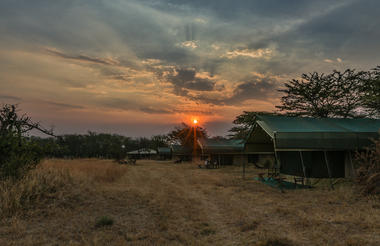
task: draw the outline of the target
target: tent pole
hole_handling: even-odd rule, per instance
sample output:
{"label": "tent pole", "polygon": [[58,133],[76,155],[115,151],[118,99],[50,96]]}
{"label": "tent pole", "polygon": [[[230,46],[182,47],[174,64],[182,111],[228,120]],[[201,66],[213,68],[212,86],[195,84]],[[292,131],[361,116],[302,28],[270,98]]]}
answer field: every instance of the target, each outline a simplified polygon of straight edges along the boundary
{"label": "tent pole", "polygon": [[243,179],[245,179],[246,168],[246,164],[244,160],[243,162]]}
{"label": "tent pole", "polygon": [[306,180],[306,171],[303,159],[302,152],[303,151],[299,151],[301,162],[303,170],[304,177]]}
{"label": "tent pole", "polygon": [[276,162],[275,169],[276,175],[277,173],[277,169],[279,173],[280,171],[280,164],[276,149],[276,132],[274,132],[273,144],[274,146],[275,162]]}
{"label": "tent pole", "polygon": [[326,165],[327,165],[328,173],[330,179],[330,183],[331,189],[334,189],[333,186],[331,172],[327,156],[327,152],[325,151],[324,150],[324,154]]}
{"label": "tent pole", "polygon": [[349,156],[351,167],[351,173],[354,178],[355,178],[356,175],[352,159],[351,151],[347,151],[349,152]]}

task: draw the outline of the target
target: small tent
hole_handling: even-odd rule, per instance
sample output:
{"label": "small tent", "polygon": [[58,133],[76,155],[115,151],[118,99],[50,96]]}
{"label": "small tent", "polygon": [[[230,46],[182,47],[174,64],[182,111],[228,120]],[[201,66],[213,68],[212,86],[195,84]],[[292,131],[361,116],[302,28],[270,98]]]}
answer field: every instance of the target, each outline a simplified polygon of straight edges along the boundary
{"label": "small tent", "polygon": [[244,140],[236,139],[203,139],[198,141],[202,152],[202,156],[208,158],[212,163],[216,162],[220,165],[243,164],[247,162],[247,155],[244,154]]}
{"label": "small tent", "polygon": [[160,160],[167,160],[172,158],[172,153],[171,148],[167,147],[158,147],[158,153]]}
{"label": "small tent", "polygon": [[129,158],[136,159],[152,159],[157,155],[157,151],[152,149],[145,148],[141,148],[143,149],[140,149],[128,152],[127,154]]}

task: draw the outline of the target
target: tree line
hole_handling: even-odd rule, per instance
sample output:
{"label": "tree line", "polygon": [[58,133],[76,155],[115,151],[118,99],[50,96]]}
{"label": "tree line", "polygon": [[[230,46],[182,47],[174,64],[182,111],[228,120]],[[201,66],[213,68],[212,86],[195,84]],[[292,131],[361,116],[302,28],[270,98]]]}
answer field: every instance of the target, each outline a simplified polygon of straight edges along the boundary
{"label": "tree line", "polygon": [[99,133],[89,131],[87,134],[68,134],[50,138],[30,137],[31,141],[35,142],[44,149],[44,156],[52,158],[94,158],[117,159],[125,158],[127,152],[139,149],[155,149],[168,146],[167,137],[163,135],[157,135],[150,138],[143,137],[137,138],[133,138],[115,134]]}

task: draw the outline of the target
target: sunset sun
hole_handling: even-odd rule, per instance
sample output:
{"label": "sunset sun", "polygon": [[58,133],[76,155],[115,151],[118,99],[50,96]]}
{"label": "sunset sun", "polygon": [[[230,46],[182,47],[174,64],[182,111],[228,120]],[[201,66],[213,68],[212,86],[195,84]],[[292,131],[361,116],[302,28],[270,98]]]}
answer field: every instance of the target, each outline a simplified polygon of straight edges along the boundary
{"label": "sunset sun", "polygon": [[198,122],[197,118],[196,120],[195,118],[193,121],[193,124],[197,124]]}

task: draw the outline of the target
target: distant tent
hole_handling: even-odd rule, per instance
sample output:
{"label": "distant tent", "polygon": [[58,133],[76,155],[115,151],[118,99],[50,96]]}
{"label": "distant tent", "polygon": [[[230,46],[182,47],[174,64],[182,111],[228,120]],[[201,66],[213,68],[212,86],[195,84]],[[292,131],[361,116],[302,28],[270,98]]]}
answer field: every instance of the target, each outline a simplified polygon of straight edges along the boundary
{"label": "distant tent", "polygon": [[178,160],[187,161],[191,161],[192,159],[192,149],[188,147],[180,145],[171,145],[172,157],[178,159]]}
{"label": "distant tent", "polygon": [[238,139],[203,139],[198,141],[202,151],[202,155],[208,159],[212,162],[218,161],[219,165],[223,165],[242,164],[247,161],[247,156],[243,153],[244,149],[244,140]]}
{"label": "distant tent", "polygon": [[335,178],[352,176],[353,171],[352,158],[352,151],[363,149],[371,145],[371,138],[377,138],[380,127],[380,120],[370,119],[348,119],[326,118],[310,118],[275,116],[259,116],[257,121],[251,130],[245,145],[245,152],[250,154],[259,153],[271,153],[275,154],[280,172],[286,174],[297,176],[319,178]]}
{"label": "distant tent", "polygon": [[158,154],[160,159],[163,160],[171,159],[172,157],[172,153],[171,148],[167,147],[159,147],[158,150]]}
{"label": "distant tent", "polygon": [[157,155],[157,151],[153,149],[143,148],[142,149],[131,151],[127,153],[128,157],[135,159],[151,159]]}

